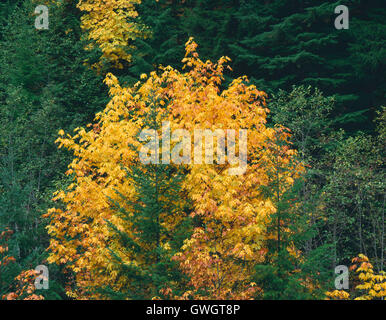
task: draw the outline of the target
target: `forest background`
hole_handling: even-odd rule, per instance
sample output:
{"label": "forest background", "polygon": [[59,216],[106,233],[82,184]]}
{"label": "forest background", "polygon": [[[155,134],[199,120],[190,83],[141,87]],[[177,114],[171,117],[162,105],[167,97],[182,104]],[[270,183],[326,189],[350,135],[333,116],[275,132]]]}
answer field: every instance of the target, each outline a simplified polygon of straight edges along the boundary
{"label": "forest background", "polygon": [[[152,299],[224,299],[325,299],[327,291],[334,291],[335,266],[350,265],[350,290],[329,295],[336,298],[383,298],[386,290],[384,273],[385,259],[385,117],[386,9],[383,0],[311,1],[277,0],[265,1],[222,0],[62,1],[2,0],[0,6],[0,296],[4,299]],[[266,153],[265,178],[260,180],[251,173],[246,197],[218,170],[200,178],[210,184],[209,189],[192,188],[202,183],[191,168],[184,168],[131,165],[125,177],[131,187],[110,191],[99,208],[94,194],[104,194],[116,173],[101,160],[93,162],[88,150],[103,158],[115,157],[112,124],[121,130],[133,118],[145,126],[157,128],[158,100],[168,95],[187,106],[195,102],[182,99],[190,94],[203,103],[207,96],[193,88],[198,84],[205,90],[219,89],[209,112],[219,112],[214,103],[240,103],[246,115],[255,121],[241,123],[263,128],[272,141],[259,142]],[[229,200],[228,210],[248,222],[228,222],[232,235],[220,249],[224,222],[212,207],[212,199],[218,208]],[[76,164],[80,161],[91,171],[99,169],[99,189],[86,189]],[[34,268],[46,264],[49,269],[49,290],[34,290]],[[334,8],[342,4],[350,9],[350,29],[336,30]],[[49,29],[36,30],[34,10],[39,3],[49,7]],[[233,190],[231,199],[206,197],[208,190]],[[142,112],[126,113],[120,109],[129,104],[144,104]],[[180,84],[167,93],[159,82],[169,83],[170,78]],[[103,231],[99,230],[92,209],[106,222]],[[186,125],[190,110],[186,107],[177,123]],[[259,97],[255,112],[247,107],[254,95]],[[118,120],[110,118],[109,110],[117,111]],[[103,252],[90,251],[94,245],[105,248]],[[197,115],[197,119],[209,115],[208,109]],[[179,217],[170,222],[164,212]],[[159,65],[171,66],[171,70],[158,70]],[[64,136],[75,129],[79,136]],[[184,64],[193,69],[182,74]],[[222,187],[212,184],[215,175]],[[219,96],[230,87],[227,98]],[[232,126],[234,118],[224,116]],[[231,68],[218,68],[227,63]],[[187,199],[182,204],[174,199]]]}

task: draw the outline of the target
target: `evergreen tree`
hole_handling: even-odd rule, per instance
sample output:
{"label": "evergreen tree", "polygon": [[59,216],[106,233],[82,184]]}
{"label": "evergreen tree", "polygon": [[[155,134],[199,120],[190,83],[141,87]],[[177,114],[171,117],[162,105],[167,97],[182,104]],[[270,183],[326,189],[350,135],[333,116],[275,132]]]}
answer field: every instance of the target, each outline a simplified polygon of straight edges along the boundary
{"label": "evergreen tree", "polygon": [[[336,103],[331,115],[337,127],[344,127],[346,131],[369,130],[373,129],[371,120],[376,109],[385,102],[384,71],[385,52],[383,45],[386,30],[384,21],[385,9],[381,0],[364,1],[307,1],[277,0],[266,2],[255,0],[206,1],[202,0],[176,1],[161,0],[157,2],[145,0],[138,7],[138,11],[144,22],[152,31],[152,36],[146,40],[136,40],[137,51],[134,55],[134,62],[128,71],[130,80],[137,78],[142,71],[151,71],[156,64],[180,66],[179,56],[183,53],[183,46],[188,37],[193,36],[201,48],[202,56],[206,59],[216,59],[223,55],[229,56],[233,61],[234,76],[247,75],[258,88],[271,94],[277,93],[279,89],[289,90],[292,85],[309,85],[321,89],[326,95],[336,95]],[[350,10],[350,30],[335,30],[334,21],[337,16],[334,11],[339,4],[345,4]]]}
{"label": "evergreen tree", "polygon": [[[110,247],[110,258],[118,275],[117,279],[118,289],[104,288],[100,291],[103,295],[115,299],[151,299],[155,297],[164,299],[172,293],[178,295],[187,278],[179,271],[178,262],[171,259],[182,245],[184,240],[189,237],[191,229],[190,220],[187,216],[188,208],[182,207],[182,200],[184,196],[181,185],[184,175],[184,169],[168,164],[144,164],[139,161],[136,165],[127,169],[127,179],[134,184],[137,195],[137,199],[133,202],[127,201],[124,195],[119,194],[124,204],[109,199],[123,222],[123,229],[107,221],[114,234],[111,239],[121,244],[121,249],[118,251]],[[160,126],[156,111],[153,107],[144,121],[144,128],[158,130]],[[183,214],[187,217],[177,223],[176,227],[171,230],[168,220],[177,213]]]}
{"label": "evergreen tree", "polygon": [[[381,45],[385,37],[384,13],[385,9],[380,1],[351,1],[343,3],[339,1],[271,1],[265,4],[258,1],[240,1],[240,8],[236,14],[236,18],[239,22],[234,41],[230,46],[230,56],[234,58],[234,69],[238,72],[245,73],[250,70],[258,87],[270,93],[275,93],[279,88],[288,90],[292,84],[303,84],[317,87],[327,94],[336,96],[336,107],[332,113],[338,126],[351,130],[360,128],[368,129],[368,121],[373,117],[376,106],[383,102],[385,92],[379,84],[384,81],[383,64],[385,53]],[[333,27],[336,16],[333,9],[340,4],[345,4],[349,8],[352,19],[349,30],[337,30]],[[357,70],[366,71],[362,68],[368,64],[371,59],[372,72],[359,72]],[[371,32],[371,41],[363,41]]]}

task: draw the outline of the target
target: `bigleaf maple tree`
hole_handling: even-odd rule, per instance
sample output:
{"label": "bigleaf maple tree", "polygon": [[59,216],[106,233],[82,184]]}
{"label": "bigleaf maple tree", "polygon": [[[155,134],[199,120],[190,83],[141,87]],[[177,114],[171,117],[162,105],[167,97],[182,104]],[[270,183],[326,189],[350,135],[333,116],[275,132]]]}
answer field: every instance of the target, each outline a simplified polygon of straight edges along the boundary
{"label": "bigleaf maple tree", "polygon": [[[266,124],[266,94],[248,83],[247,77],[236,78],[227,88],[223,88],[223,73],[230,58],[222,57],[216,63],[200,60],[195,42],[191,38],[186,44],[186,55],[183,62],[188,71],[181,72],[169,66],[143,76],[135,86],[127,88],[121,87],[116,77],[108,73],[105,82],[110,88],[111,100],[104,111],[97,114],[94,123],[85,128],[77,128],[73,136],[60,130],[59,147],[64,147],[74,152],[74,159],[66,173],[75,181],[65,190],[58,190],[54,199],[59,203],[45,215],[51,220],[47,230],[51,237],[49,262],[63,264],[75,274],[76,290],[68,289],[68,294],[77,298],[95,298],[99,295],[89,289],[104,285],[114,289],[122,286],[122,277],[118,275],[109,257],[112,247],[115,252],[125,252],[119,259],[124,263],[139,265],[141,256],[120,249],[121,244],[114,238],[108,224],[112,224],[134,238],[138,231],[129,223],[122,221],[111,199],[127,211],[131,209],[125,203],[138,201],[133,181],[127,174],[127,169],[138,164],[139,158],[137,150],[142,146],[137,136],[144,128],[146,115],[156,107],[159,122],[166,119],[170,124],[172,130],[184,129],[190,132],[199,129],[203,130],[234,129],[240,139],[239,129],[248,130],[247,168],[244,174],[230,175],[233,164],[221,162],[199,164],[183,163],[185,175],[181,186],[188,198],[174,201],[191,201],[192,235],[187,237],[179,250],[172,259],[178,262],[181,269],[190,279],[182,293],[177,295],[169,288],[164,288],[163,292],[176,299],[250,299],[258,288],[250,281],[255,265],[263,259],[266,252],[265,241],[272,236],[266,231],[271,216],[276,210],[274,203],[264,195],[259,186],[269,185],[271,168],[279,162],[286,164],[294,157],[295,152],[287,146],[276,146],[281,149],[280,156],[273,155],[272,140],[285,131],[278,128],[269,128]],[[162,212],[159,216],[159,224],[171,234],[186,214],[180,210]],[[290,185],[295,175],[303,169],[300,164],[291,171],[277,172],[281,179],[286,179]],[[168,238],[160,238],[160,246],[168,248]],[[127,201],[122,202],[122,194]],[[287,140],[287,134],[281,138]]]}

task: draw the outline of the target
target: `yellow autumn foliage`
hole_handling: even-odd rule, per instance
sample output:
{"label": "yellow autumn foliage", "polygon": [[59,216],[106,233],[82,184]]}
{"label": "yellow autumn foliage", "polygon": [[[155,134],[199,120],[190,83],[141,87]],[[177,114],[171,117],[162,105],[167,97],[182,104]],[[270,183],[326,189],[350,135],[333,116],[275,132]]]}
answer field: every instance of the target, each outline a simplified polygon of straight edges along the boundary
{"label": "yellow autumn foliage", "polygon": [[[348,300],[352,299],[357,300],[369,300],[380,299],[384,300],[386,296],[386,274],[384,271],[380,271],[378,275],[375,272],[373,266],[369,261],[368,257],[360,253],[358,256],[352,259],[353,266],[349,270],[355,270],[355,273],[360,283],[355,286],[355,291],[351,294],[343,290],[336,290],[332,292],[326,292],[327,297],[337,300]],[[354,296],[353,298],[350,296]]]}
{"label": "yellow autumn foliage", "polygon": [[142,25],[136,21],[138,15],[135,6],[141,3],[141,0],[79,0],[77,6],[84,14],[81,19],[81,28],[88,33],[88,39],[92,41],[87,48],[92,49],[96,43],[102,52],[100,62],[93,66],[99,68],[105,61],[109,61],[117,68],[123,68],[122,61],[131,61],[131,56],[128,50],[134,48],[132,41],[137,38],[144,38],[148,33]]}
{"label": "yellow autumn foliage", "polygon": [[[245,174],[229,175],[232,166],[227,162],[220,164],[184,164],[187,173],[182,187],[188,198],[177,201],[193,201],[191,216],[200,218],[203,226],[195,228],[192,236],[186,240],[180,251],[174,258],[191,280],[185,293],[181,296],[171,296],[177,299],[191,298],[202,299],[250,298],[258,288],[249,280],[255,265],[263,260],[266,252],[265,242],[270,236],[265,228],[276,209],[272,202],[263,195],[258,187],[269,184],[269,173],[278,163],[286,167],[296,153],[291,149],[277,146],[273,149],[272,142],[279,137],[286,142],[289,136],[282,128],[270,128],[266,126],[266,116],[269,111],[265,105],[266,94],[248,83],[247,77],[236,78],[227,88],[223,89],[223,73],[229,58],[223,57],[216,63],[200,60],[196,51],[197,44],[191,38],[186,45],[186,55],[183,61],[188,71],[181,72],[171,67],[163,67],[160,71],[141,76],[142,81],[129,88],[121,87],[116,77],[111,74],[106,75],[105,83],[109,86],[111,99],[105,110],[97,114],[94,123],[85,128],[77,128],[73,136],[59,131],[58,145],[74,152],[74,158],[67,172],[75,181],[65,190],[60,190],[54,195],[58,205],[48,211],[46,215],[50,220],[48,231],[51,237],[49,262],[62,264],[74,272],[77,289],[67,291],[70,296],[82,299],[98,297],[90,288],[108,285],[113,288],[118,288],[123,284],[116,281],[117,274],[110,261],[108,246],[119,252],[119,243],[115,242],[106,223],[107,220],[130,234],[130,225],[125,224],[118,218],[109,200],[122,201],[117,192],[135,202],[136,191],[125,170],[139,161],[138,154],[129,145],[141,148],[137,136],[151,107],[156,107],[159,119],[168,120],[171,125],[171,130],[184,129],[192,133],[195,129],[233,129],[237,132],[241,129],[248,129],[248,165]],[[182,217],[183,212],[174,212],[161,215],[160,223],[170,231]],[[290,184],[303,168],[298,164],[292,171],[281,171],[276,173]],[[141,263],[135,255],[120,257],[127,263]],[[166,240],[160,245],[167,248],[168,244]]]}

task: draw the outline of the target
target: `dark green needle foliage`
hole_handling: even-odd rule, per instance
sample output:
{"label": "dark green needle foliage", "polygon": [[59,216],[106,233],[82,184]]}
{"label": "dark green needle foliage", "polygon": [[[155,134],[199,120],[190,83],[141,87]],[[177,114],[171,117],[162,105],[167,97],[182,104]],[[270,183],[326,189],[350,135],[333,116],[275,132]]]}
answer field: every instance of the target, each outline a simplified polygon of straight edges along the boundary
{"label": "dark green needle foliage", "polygon": [[[128,178],[136,189],[136,200],[128,201],[122,194],[118,194],[122,201],[114,201],[110,199],[119,217],[123,220],[124,225],[130,226],[131,233],[126,230],[122,230],[108,221],[107,222],[113,232],[112,239],[120,242],[121,248],[118,252],[110,247],[110,257],[118,274],[117,280],[122,286],[120,290],[113,290],[109,288],[104,288],[99,292],[113,299],[151,299],[155,297],[167,298],[162,289],[172,289],[174,294],[179,294],[181,285],[187,281],[179,270],[178,265],[172,258],[182,245],[184,240],[189,237],[191,230],[191,224],[188,215],[189,209],[183,206],[184,193],[181,186],[184,175],[184,169],[168,164],[142,164],[138,157],[138,163],[126,169]],[[144,123],[144,128],[157,130],[161,127],[156,118],[156,111],[152,108]],[[180,216],[185,214],[186,217],[172,228],[165,223],[165,218],[178,214]],[[131,259],[136,262],[124,262],[122,257]]]}

